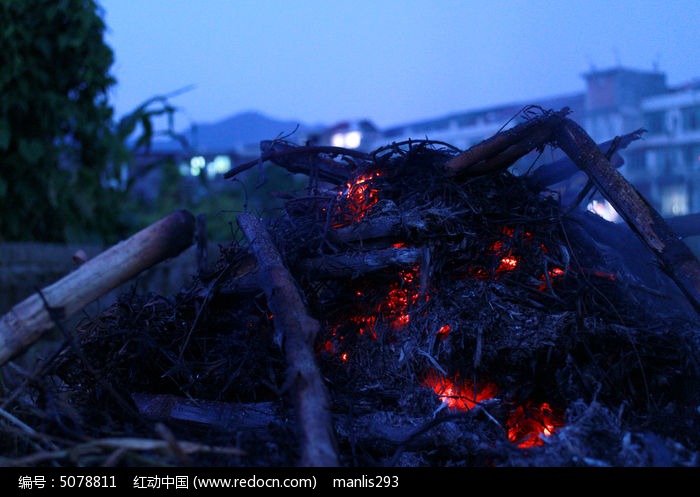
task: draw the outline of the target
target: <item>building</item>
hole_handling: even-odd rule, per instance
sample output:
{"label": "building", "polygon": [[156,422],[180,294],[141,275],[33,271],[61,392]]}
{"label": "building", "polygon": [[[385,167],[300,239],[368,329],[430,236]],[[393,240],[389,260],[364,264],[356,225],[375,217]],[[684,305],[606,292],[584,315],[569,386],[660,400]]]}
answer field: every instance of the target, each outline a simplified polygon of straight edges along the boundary
{"label": "building", "polygon": [[[301,145],[324,145],[369,151],[394,143],[423,140],[442,142],[458,149],[465,150],[502,130],[515,126],[528,118],[528,111],[569,109],[571,116],[598,144],[644,128],[642,139],[633,141],[627,148],[619,152],[625,161],[619,170],[664,217],[668,217],[700,212],[700,80],[669,88],[664,72],[639,70],[619,66],[602,70],[592,70],[582,75],[584,89],[580,92],[457,112],[446,115],[383,129],[378,128],[368,119],[341,122],[329,127],[316,127],[299,131],[289,138]],[[220,139],[237,134],[230,130],[225,133],[216,131],[206,154],[202,153],[203,147],[180,157],[181,172],[186,176],[198,175],[203,171],[214,176],[221,174],[237,163],[253,160],[261,154],[258,144],[236,146]],[[536,160],[533,154],[516,163],[512,169],[517,173],[556,160],[562,151],[552,150]],[[569,191],[581,190],[576,181],[586,181],[582,172],[575,181],[569,181]],[[266,130],[290,128],[290,123],[273,123]],[[247,120],[241,128],[250,128]]]}
{"label": "building", "polygon": [[547,98],[529,102],[514,103],[455,113],[434,119],[420,121],[386,129],[381,132],[381,139],[385,142],[401,142],[409,140],[430,140],[443,142],[464,150],[495,134],[500,131],[515,126],[524,120],[527,109],[533,106],[549,109],[559,110],[564,107],[569,107],[574,114],[579,115],[584,111],[584,95],[580,93]]}
{"label": "building", "polygon": [[651,199],[663,216],[674,216],[700,212],[700,81],[696,81],[644,99],[641,103],[644,126],[647,132],[643,141],[636,146],[634,157],[628,163],[624,172],[626,176],[647,198]]}
{"label": "building", "polygon": [[664,217],[668,217],[700,212],[700,80],[672,88],[667,85],[665,73],[657,71],[645,71],[619,67],[603,70],[593,70],[583,75],[586,90],[577,93],[467,111],[381,130],[374,143],[365,142],[364,147],[424,139],[444,142],[460,149],[466,149],[504,129],[517,125],[525,119],[523,111],[530,106],[538,106],[544,109],[559,110],[567,106],[571,111],[570,117],[578,122],[597,143],[644,128],[642,139],[635,141],[620,153],[625,162],[620,171]]}

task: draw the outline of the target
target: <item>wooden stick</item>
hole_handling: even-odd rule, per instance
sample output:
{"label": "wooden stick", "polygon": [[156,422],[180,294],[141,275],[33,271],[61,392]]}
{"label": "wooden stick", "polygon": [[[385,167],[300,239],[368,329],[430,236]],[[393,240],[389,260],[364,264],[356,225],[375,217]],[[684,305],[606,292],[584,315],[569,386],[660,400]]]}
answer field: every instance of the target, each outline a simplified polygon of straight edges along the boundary
{"label": "wooden stick", "polygon": [[317,366],[313,343],[320,330],[320,323],[308,315],[300,292],[292,276],[286,267],[271,237],[260,220],[245,212],[237,218],[238,223],[247,238],[258,261],[258,280],[266,295],[268,306],[273,315],[276,331],[282,342],[288,366],[286,382],[293,395],[301,433],[302,466],[338,466],[335,438],[329,407],[329,397]]}
{"label": "wooden stick", "polygon": [[186,422],[201,426],[205,425],[232,432],[242,431],[247,432],[255,431],[261,434],[269,432],[269,426],[273,423],[283,424],[283,419],[279,412],[278,404],[273,402],[232,403],[202,399],[185,398],[167,394],[132,393],[131,396],[140,414],[152,420]]}
{"label": "wooden stick", "polygon": [[553,129],[556,123],[550,120],[544,122],[538,127],[533,129],[529,129],[527,133],[523,135],[520,141],[509,146],[496,155],[472,164],[468,167],[463,168],[459,173],[467,176],[475,176],[484,175],[497,172],[508,168],[519,159],[525,156],[535,149],[539,149],[551,141]]}
{"label": "wooden stick", "polygon": [[53,312],[60,312],[61,317],[68,318],[101,296],[159,262],[178,255],[193,243],[195,222],[193,214],[185,210],[178,210],[89,260],[61,279],[17,304],[0,319],[0,367],[38,339],[46,332],[54,327]]}
{"label": "wooden stick", "polygon": [[[232,434],[241,433],[255,433],[257,442],[269,440],[272,442],[269,426],[275,424],[282,426],[286,421],[275,402],[232,403],[199,399],[191,399],[165,394],[134,394],[132,397],[141,415],[153,421],[188,423],[194,426],[209,426]],[[335,416],[339,431],[359,447],[380,448],[391,452],[404,445],[413,450],[427,450],[435,446],[436,437],[442,438],[441,434],[420,430],[438,424],[440,419],[398,415],[394,412],[375,410],[366,414],[345,414],[346,408]],[[445,445],[460,442],[453,439],[451,434],[446,433],[443,441]],[[380,422],[391,415],[395,422],[389,423]],[[449,420],[450,416],[441,418],[445,421]]]}
{"label": "wooden stick", "polygon": [[305,274],[318,279],[353,278],[374,271],[394,266],[403,267],[415,265],[420,262],[423,252],[422,248],[385,248],[362,252],[354,252],[346,254],[327,255],[301,260],[298,268]]}
{"label": "wooden stick", "polygon": [[356,150],[330,146],[300,146],[281,140],[261,141],[261,154],[260,158],[245,163],[225,173],[223,178],[228,179],[266,161],[270,161],[279,166],[284,168],[293,173],[302,173],[310,176],[315,175],[323,181],[335,184],[345,183],[352,172],[347,164],[342,164],[328,156],[345,156],[355,158],[364,164],[368,163],[370,158],[368,154]]}
{"label": "wooden stick", "polygon": [[[297,265],[298,271],[317,280],[328,280],[342,278],[357,278],[371,272],[390,267],[409,267],[421,262],[424,255],[424,248],[396,248],[390,247],[361,252],[342,253],[309,258],[300,260]],[[260,292],[264,288],[259,285],[260,278],[256,268],[252,267],[249,272],[237,271],[221,282],[216,289],[217,295],[224,296],[240,295]]]}
{"label": "wooden stick", "polygon": [[577,123],[565,117],[556,133],[558,145],[589,177],[594,184],[647,247],[658,259],[661,267],[681,289],[695,309],[700,313],[700,263],[688,246],[669,226],[661,216],[607,159],[587,133]]}
{"label": "wooden stick", "polygon": [[496,134],[475,145],[464,152],[450,159],[445,165],[445,172],[446,176],[471,175],[481,174],[511,165],[514,160],[527,154],[532,150],[545,144],[550,138],[553,130],[564,116],[570,112],[567,107],[557,112],[551,112],[528,120],[511,128]]}
{"label": "wooden stick", "polygon": [[[525,181],[534,189],[541,190],[550,186],[568,179],[580,170],[569,157],[564,157],[554,162],[545,164],[535,169],[532,173],[525,177]],[[639,129],[635,131],[622,136],[618,139],[614,139],[598,144],[598,148],[607,156],[612,147],[615,147],[612,154],[609,159],[614,168],[619,168],[624,164],[624,160],[618,151],[624,149],[631,143],[636,140],[640,139],[645,130]]]}

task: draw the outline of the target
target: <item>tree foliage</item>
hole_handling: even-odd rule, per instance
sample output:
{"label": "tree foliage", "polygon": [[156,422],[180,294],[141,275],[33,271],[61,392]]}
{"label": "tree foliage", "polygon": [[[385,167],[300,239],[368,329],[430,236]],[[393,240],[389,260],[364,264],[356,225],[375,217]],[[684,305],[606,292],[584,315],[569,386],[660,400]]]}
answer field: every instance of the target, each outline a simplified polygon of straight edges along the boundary
{"label": "tree foliage", "polygon": [[[94,0],[0,0],[0,241],[80,242],[85,241],[112,244],[177,208],[185,208],[212,213],[209,225],[210,234],[217,240],[231,235],[231,213],[242,209],[270,207],[269,198],[238,185],[215,189],[203,174],[197,182],[182,177],[173,158],[157,159],[145,164],[154,137],[163,135],[180,142],[184,151],[192,152],[183,137],[174,132],[174,117],[178,110],[168,100],[189,88],[150,98],[116,122],[108,97],[109,91],[117,82],[110,72],[114,59],[113,51],[104,41],[105,26],[102,10]],[[154,201],[144,202],[131,191],[141,181],[141,186],[158,193]],[[273,174],[267,179],[271,189],[278,181],[287,181]]]}
{"label": "tree foliage", "polygon": [[108,165],[118,152],[114,145],[119,141],[112,128],[113,110],[108,101],[108,90],[117,82],[109,72],[114,60],[113,52],[103,39],[105,28],[100,7],[93,0],[0,0],[0,152],[0,241],[28,240],[60,242],[78,238],[105,239],[120,231],[120,219],[113,214],[122,194],[117,189],[104,189]]}

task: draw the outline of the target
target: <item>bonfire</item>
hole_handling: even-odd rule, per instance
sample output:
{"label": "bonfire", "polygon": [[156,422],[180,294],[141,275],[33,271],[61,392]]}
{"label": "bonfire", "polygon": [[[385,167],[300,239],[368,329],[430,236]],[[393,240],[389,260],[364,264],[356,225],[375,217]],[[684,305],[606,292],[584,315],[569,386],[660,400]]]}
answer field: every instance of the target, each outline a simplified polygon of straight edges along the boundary
{"label": "bonfire", "polygon": [[[519,466],[694,466],[700,449],[698,418],[700,263],[684,241],[694,223],[664,220],[620,174],[620,150],[643,135],[643,129],[596,145],[567,112],[527,108],[514,126],[466,150],[426,139],[388,144],[370,153],[336,147],[302,146],[280,139],[262,142],[260,158],[228,172],[227,180],[270,162],[309,179],[304,191],[284,192],[284,208],[273,216],[244,211],[236,216],[236,234],[219,248],[214,267],[194,266],[191,284],[172,296],[126,293],[99,315],[86,318],[20,391],[32,401],[17,405],[13,414],[47,438],[29,443],[21,432],[5,445],[4,459],[30,465],[49,443],[65,447],[72,457],[56,455],[55,464],[226,466],[464,467]],[[624,221],[609,222],[585,207],[595,194],[609,202]],[[581,172],[587,179],[580,191],[562,196],[562,185]],[[559,160],[542,163],[548,149],[562,152]],[[514,163],[531,165],[517,174]]]}

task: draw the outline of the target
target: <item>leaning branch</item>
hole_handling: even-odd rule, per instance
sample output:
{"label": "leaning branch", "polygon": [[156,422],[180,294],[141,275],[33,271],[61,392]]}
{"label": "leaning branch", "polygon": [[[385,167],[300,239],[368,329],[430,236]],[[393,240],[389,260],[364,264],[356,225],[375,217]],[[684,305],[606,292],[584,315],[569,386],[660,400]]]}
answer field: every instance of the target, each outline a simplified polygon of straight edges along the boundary
{"label": "leaning branch", "polygon": [[[551,163],[546,164],[539,167],[526,177],[525,180],[533,189],[542,190],[550,186],[568,179],[580,170],[574,162],[569,157],[564,157]],[[619,168],[624,164],[624,160],[618,152],[624,149],[632,142],[639,139],[646,130],[641,128],[635,131],[607,141],[602,143],[598,144],[598,148],[608,157],[611,163],[615,168]]]}
{"label": "leaning branch", "polygon": [[236,219],[251,246],[252,251],[258,260],[258,282],[266,294],[268,306],[273,315],[277,333],[281,335],[288,367],[287,374],[287,385],[292,391],[301,432],[302,466],[338,466],[332,421],[329,410],[329,397],[317,366],[313,347],[315,339],[320,331],[320,323],[307,314],[302,296],[291,274],[285,266],[279,253],[270,235],[260,220],[248,213],[243,213]]}
{"label": "leaning branch", "polygon": [[323,181],[335,184],[342,184],[350,177],[352,170],[348,163],[342,163],[335,159],[339,157],[348,157],[365,163],[370,160],[369,155],[360,151],[331,146],[301,146],[278,140],[260,142],[262,152],[260,158],[242,164],[224,174],[224,179],[229,179],[251,168],[264,162],[269,161],[294,173],[305,174],[309,176],[314,176]]}
{"label": "leaning branch", "polygon": [[178,255],[194,243],[195,217],[187,210],[178,210],[86,262],[60,280],[36,293],[16,305],[0,319],[0,367],[38,339],[46,332],[54,327],[54,318],[56,314],[64,318],[68,318],[101,296],[159,262]]}
{"label": "leaning branch", "polygon": [[561,120],[570,112],[568,107],[556,112],[548,112],[540,116],[533,118],[490,137],[449,160],[445,165],[445,172],[446,176],[471,175],[479,175],[505,168],[511,165],[516,160],[530,152],[545,145],[551,138],[552,133]]}
{"label": "leaning branch", "polygon": [[599,190],[647,247],[658,259],[661,267],[680,288],[695,308],[700,314],[700,263],[688,246],[669,226],[659,214],[609,161],[583,129],[572,120],[565,118],[555,134],[559,147],[584,171]]}
{"label": "leaning branch", "polygon": [[334,255],[328,255],[302,260],[299,264],[299,270],[313,278],[322,279],[347,278],[354,278],[371,272],[390,267],[403,267],[413,265],[421,261],[423,250],[419,248],[385,248],[364,252]]}

